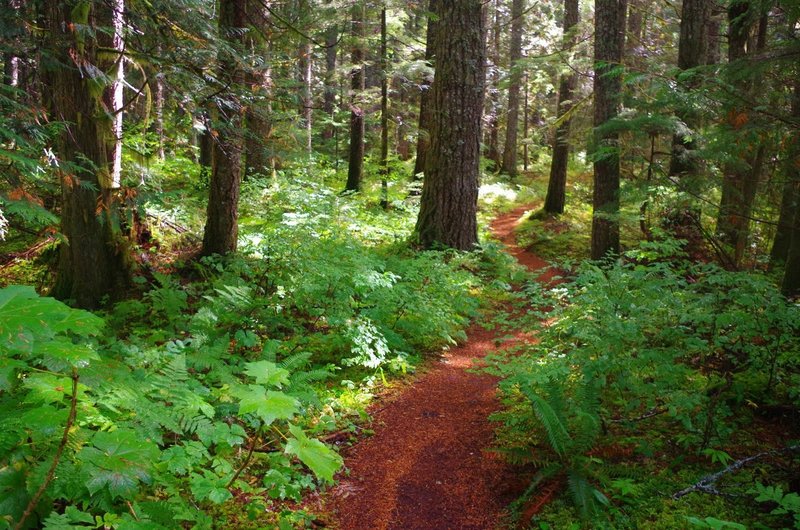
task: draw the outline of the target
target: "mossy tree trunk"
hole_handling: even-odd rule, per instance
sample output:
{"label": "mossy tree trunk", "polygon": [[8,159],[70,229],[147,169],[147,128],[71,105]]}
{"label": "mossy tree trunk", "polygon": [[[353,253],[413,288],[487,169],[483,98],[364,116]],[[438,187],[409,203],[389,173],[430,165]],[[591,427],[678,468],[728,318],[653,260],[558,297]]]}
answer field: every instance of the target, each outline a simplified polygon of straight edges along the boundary
{"label": "mossy tree trunk", "polygon": [[46,2],[42,5],[45,37],[42,53],[43,95],[52,121],[64,122],[65,128],[57,142],[59,163],[57,170],[61,183],[61,230],[66,239],[61,245],[56,282],[51,295],[70,301],[81,308],[97,308],[106,297],[114,298],[124,290],[129,279],[125,248],[111,201],[111,158],[108,148],[113,138],[112,117],[103,108],[101,99],[108,80],[98,67],[96,36],[77,29],[98,26],[111,27],[111,20],[99,20],[94,4],[76,1]]}

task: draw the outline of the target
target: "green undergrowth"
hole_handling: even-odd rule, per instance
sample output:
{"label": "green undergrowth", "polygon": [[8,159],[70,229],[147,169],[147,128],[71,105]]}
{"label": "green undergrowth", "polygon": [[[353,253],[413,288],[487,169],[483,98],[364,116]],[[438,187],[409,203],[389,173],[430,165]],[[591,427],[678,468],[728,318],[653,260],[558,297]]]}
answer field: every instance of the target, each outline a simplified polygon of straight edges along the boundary
{"label": "green undergrowth", "polygon": [[360,197],[342,197],[298,180],[279,188],[253,181],[244,187],[249,206],[243,210],[241,252],[233,256],[141,266],[135,279],[138,294],[98,314],[74,310],[27,287],[11,286],[0,290],[0,346],[0,527],[33,528],[288,528],[309,526],[314,517],[287,508],[307,492],[330,485],[343,464],[334,446],[368,430],[366,408],[375,389],[412,370],[425,355],[464,340],[464,327],[480,310],[482,301],[508,289],[512,265],[495,244],[473,253],[415,252],[405,242],[415,214],[415,205],[398,202],[387,214]]}
{"label": "green undergrowth", "polygon": [[[577,267],[574,281],[544,290],[529,287],[523,294],[531,308],[538,308],[544,322],[527,324],[539,334],[537,344],[513,347],[494,356],[492,372],[503,377],[501,387],[505,408],[494,417],[499,421],[498,451],[530,477],[530,487],[514,508],[522,523],[531,528],[800,528],[797,473],[800,463],[798,412],[800,405],[800,307],[786,301],[767,277],[752,273],[736,273],[682,259],[680,241],[644,242],[619,261],[600,265],[586,262]],[[707,492],[693,491],[673,499],[673,495],[744,458],[761,454],[757,459],[722,475]],[[552,503],[542,496],[549,488],[559,493]]]}

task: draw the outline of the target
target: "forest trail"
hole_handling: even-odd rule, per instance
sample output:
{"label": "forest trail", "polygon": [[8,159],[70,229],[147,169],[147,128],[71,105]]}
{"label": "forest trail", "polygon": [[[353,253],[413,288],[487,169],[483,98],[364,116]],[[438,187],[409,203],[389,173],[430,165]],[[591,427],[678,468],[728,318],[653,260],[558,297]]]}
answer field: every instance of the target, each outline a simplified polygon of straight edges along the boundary
{"label": "forest trail", "polygon": [[[487,417],[501,407],[495,393],[497,378],[469,371],[477,361],[497,348],[495,340],[507,332],[487,330],[475,323],[467,332],[469,338],[466,343],[449,351],[406,389],[383,404],[383,408],[372,414],[376,433],[345,452],[345,464],[350,473],[323,498],[325,512],[329,514],[331,526],[343,530],[397,530],[493,529],[500,525],[506,505],[521,494],[525,487],[508,464],[487,450],[493,445],[494,424]],[[548,266],[544,260],[516,246],[513,227],[529,207],[522,206],[495,219],[491,226],[493,234],[507,246],[510,253],[531,270],[539,270]],[[539,281],[548,281],[554,273],[545,271]]]}

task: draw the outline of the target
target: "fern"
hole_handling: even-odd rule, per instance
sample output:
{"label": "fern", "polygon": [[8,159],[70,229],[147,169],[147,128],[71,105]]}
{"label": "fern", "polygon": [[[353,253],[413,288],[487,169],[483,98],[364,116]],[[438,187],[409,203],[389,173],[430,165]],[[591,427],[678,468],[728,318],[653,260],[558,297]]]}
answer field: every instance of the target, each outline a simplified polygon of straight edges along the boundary
{"label": "fern", "polygon": [[594,515],[600,510],[601,506],[607,506],[610,502],[603,494],[592,485],[586,476],[574,469],[567,470],[567,482],[574,502],[583,518],[587,519]]}
{"label": "fern", "polygon": [[563,421],[549,401],[546,400],[530,389],[523,389],[531,403],[536,415],[539,419],[547,435],[551,447],[554,452],[561,457],[565,457],[572,444],[572,440]]}

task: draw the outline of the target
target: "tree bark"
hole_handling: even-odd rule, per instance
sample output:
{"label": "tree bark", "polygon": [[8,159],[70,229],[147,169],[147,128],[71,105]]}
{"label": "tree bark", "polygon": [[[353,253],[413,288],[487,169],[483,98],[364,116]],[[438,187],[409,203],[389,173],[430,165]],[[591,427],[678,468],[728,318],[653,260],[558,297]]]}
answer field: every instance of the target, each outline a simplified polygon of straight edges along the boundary
{"label": "tree bark", "polygon": [[724,9],[718,4],[718,0],[707,0],[708,16],[706,23],[706,57],[705,64],[710,65],[719,64],[721,54],[720,50],[721,46],[720,39],[720,35],[721,19],[723,15]]}
{"label": "tree bark", "polygon": [[4,37],[7,41],[3,55],[3,76],[2,81],[4,85],[12,87],[19,87],[21,74],[21,69],[20,67],[22,60],[19,54],[23,45],[23,37],[26,32],[24,22],[20,14],[21,7],[19,2],[12,0],[5,0],[0,14],[0,25],[4,30]]}
{"label": "tree bark", "polygon": [[494,15],[491,35],[490,64],[488,70],[489,85],[488,92],[489,96],[486,121],[487,129],[487,137],[485,157],[492,163],[489,169],[494,172],[499,171],[502,164],[502,159],[499,147],[499,127],[500,99],[499,83],[500,73],[500,19],[499,0],[494,1]]}
{"label": "tree bark", "polygon": [[248,22],[253,29],[246,34],[246,45],[253,57],[245,76],[245,81],[250,91],[252,99],[245,112],[245,123],[246,129],[244,143],[246,178],[257,174],[266,175],[270,173],[272,162],[267,150],[266,145],[272,128],[271,117],[272,75],[269,41],[270,14],[269,10],[270,2],[263,0],[248,0],[247,9]]}
{"label": "tree bark", "polygon": [[[324,83],[323,106],[323,111],[333,123],[335,119],[336,83],[336,64],[337,52],[338,28],[336,24],[332,24],[326,31],[325,50],[326,65]],[[334,125],[331,123],[325,127],[322,133],[323,139],[330,140],[334,135]]]}
{"label": "tree bark", "polygon": [[[571,118],[565,116],[573,108],[572,95],[575,87],[576,79],[573,71],[562,73],[560,81],[557,112],[559,124],[556,129],[553,144],[553,152],[547,193],[543,210],[547,213],[556,215],[564,213],[568,162],[569,158],[569,134]],[[575,45],[576,37],[573,30],[579,22],[579,0],[564,0],[563,50],[570,50]]]}
{"label": "tree bark", "polygon": [[123,115],[124,75],[124,55],[125,49],[124,32],[124,17],[125,5],[124,0],[112,0],[111,5],[111,17],[113,30],[112,45],[117,54],[114,58],[113,79],[109,93],[109,107],[112,113],[112,144],[111,148],[112,158],[112,189],[121,188]]}
{"label": "tree bark", "polygon": [[[310,155],[312,151],[312,126],[313,110],[312,87],[312,67],[313,59],[311,42],[303,36],[302,41],[298,48],[298,59],[299,81],[301,85],[301,106],[300,111],[302,126],[305,133],[305,147],[308,154]],[[301,16],[306,16],[309,11],[309,4],[308,0],[300,0],[298,7]]]}
{"label": "tree bark", "polygon": [[363,173],[363,162],[365,149],[364,140],[365,133],[364,112],[360,99],[365,88],[364,55],[363,43],[364,33],[364,14],[365,6],[360,0],[352,8],[352,31],[353,41],[352,56],[353,68],[351,72],[351,88],[350,105],[351,109],[350,124],[350,141],[348,167],[348,177],[344,191],[360,191],[362,187]]}
{"label": "tree bark", "polygon": [[524,22],[525,0],[513,0],[512,5],[511,18],[510,65],[510,82],[508,94],[508,113],[506,134],[501,171],[513,177],[517,175],[517,145],[519,118],[520,94],[522,75],[521,66],[519,62],[522,57],[522,33]]}
{"label": "tree bark", "polygon": [[388,74],[387,51],[387,37],[386,8],[385,4],[381,11],[381,25],[380,64],[382,73],[381,86],[381,134],[380,157],[381,193],[381,205],[384,209],[388,209],[388,173],[389,133],[388,129],[389,125],[388,114]]}
{"label": "tree bark", "polygon": [[796,208],[794,215],[794,219],[791,236],[791,241],[787,257],[782,285],[782,292],[787,296],[796,296],[800,295],[800,208]]}
{"label": "tree bark", "polygon": [[595,65],[594,86],[594,148],[595,152],[592,231],[591,240],[591,259],[601,259],[610,253],[615,255],[619,253],[619,186],[620,182],[619,133],[609,129],[609,122],[618,116],[621,88],[621,75],[618,70],[622,57],[624,44],[626,0],[595,0],[595,31],[594,54]]}
{"label": "tree bark", "polygon": [[[430,130],[432,114],[431,104],[432,94],[432,87],[434,80],[434,73],[424,79],[421,87],[420,100],[419,121],[415,163],[413,171],[412,180],[418,180],[424,173],[426,158],[430,143]],[[429,0],[428,9],[430,14],[427,24],[425,58],[426,62],[432,67],[434,62],[434,45],[438,23],[438,11],[441,0]]]}
{"label": "tree bark", "polygon": [[[212,126],[214,127],[211,175],[209,186],[209,199],[201,255],[226,254],[235,251],[237,247],[238,229],[238,206],[241,178],[241,159],[243,138],[241,133],[242,119],[242,109],[241,104],[235,92],[244,83],[244,73],[236,55],[224,49],[219,52],[220,78],[229,87],[228,91],[218,97]],[[246,25],[246,0],[221,0],[219,10],[219,27],[221,35],[233,48],[241,47]]]}
{"label": "tree bark", "polygon": [[[708,0],[684,0],[681,16],[678,58],[678,67],[683,71],[690,70],[705,64],[708,48]],[[681,108],[676,111],[676,115],[690,133],[676,132],[673,136],[669,171],[669,175],[677,179],[679,190],[696,192],[697,177],[700,169],[698,160],[693,152],[697,147],[694,139],[695,135],[691,133],[698,125],[696,116],[689,110]],[[681,81],[679,85],[686,90],[696,89],[699,82],[692,76]],[[690,216],[678,216],[682,219],[700,218],[697,211]]]}
{"label": "tree bark", "polygon": [[[734,251],[732,259],[734,266],[738,266],[743,258],[749,234],[750,217],[756,193],[764,155],[764,146],[745,145],[739,159],[727,165],[724,169],[721,197],[716,228],[717,237]],[[746,58],[754,46],[756,37],[753,31],[758,18],[756,6],[745,1],[732,3],[728,8],[729,29],[728,48],[730,65]],[[739,103],[733,103],[727,107],[728,128],[736,134],[741,135],[737,131],[750,120],[750,111]],[[743,94],[753,94],[755,86],[752,79],[738,77],[731,81],[736,90]]]}
{"label": "tree bark", "polygon": [[77,35],[76,26],[86,27],[95,24],[97,15],[90,4],[72,1],[42,3],[44,27],[44,45],[52,58],[43,65],[43,95],[52,120],[64,123],[65,127],[57,143],[62,196],[61,231],[67,240],[61,245],[56,281],[51,294],[57,298],[71,300],[79,307],[96,309],[106,297],[115,298],[127,286],[129,278],[126,256],[120,243],[118,220],[112,215],[111,196],[111,160],[106,139],[112,136],[111,124],[102,107],[101,96],[92,87],[105,80],[99,77],[97,52],[98,42],[86,32]]}
{"label": "tree bark", "polygon": [[[787,138],[786,152],[787,156],[784,168],[785,180],[783,188],[782,198],[778,224],[770,255],[770,268],[786,263],[789,256],[790,246],[792,245],[794,221],[800,208],[800,135],[796,134]],[[800,71],[797,71],[792,100],[792,115],[800,124]],[[797,239],[800,243],[800,235]]]}
{"label": "tree bark", "polygon": [[481,0],[441,0],[439,13],[441,27],[448,30],[437,33],[434,47],[437,60],[437,69],[432,96],[433,112],[430,149],[427,156],[421,204],[416,230],[420,244],[426,248],[442,245],[462,250],[470,250],[478,243],[476,211],[477,207],[481,128],[485,77],[485,27]]}
{"label": "tree bark", "polygon": [[645,7],[643,0],[628,0],[627,33],[625,41],[625,56],[630,62],[638,65],[640,56],[643,49],[642,44],[644,25],[644,20],[643,11]]}

